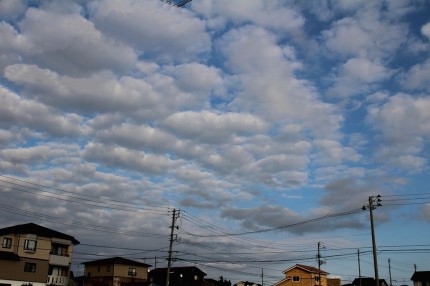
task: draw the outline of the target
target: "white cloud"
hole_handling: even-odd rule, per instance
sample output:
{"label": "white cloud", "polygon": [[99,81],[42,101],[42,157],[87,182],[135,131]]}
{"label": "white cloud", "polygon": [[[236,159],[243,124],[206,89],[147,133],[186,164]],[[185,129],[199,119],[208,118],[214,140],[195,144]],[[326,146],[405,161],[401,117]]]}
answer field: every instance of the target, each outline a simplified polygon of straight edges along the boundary
{"label": "white cloud", "polygon": [[1,1],[0,2],[0,20],[7,19],[5,20],[13,19],[17,18],[20,15],[28,8],[25,4],[26,0],[3,0]]}
{"label": "white cloud", "polygon": [[412,171],[420,170],[426,162],[425,158],[420,158],[419,154],[423,149],[424,143],[429,141],[430,127],[430,115],[428,111],[430,107],[430,97],[414,97],[404,94],[398,94],[391,97],[387,102],[380,106],[370,106],[368,112],[368,119],[370,124],[375,128],[380,131],[383,140],[377,152],[377,157],[388,165],[392,164],[395,167],[402,167]]}
{"label": "white cloud", "polygon": [[119,146],[110,146],[105,144],[89,143],[83,151],[83,156],[90,161],[95,161],[101,164],[109,166],[116,167],[154,174],[162,174],[166,175],[170,170],[178,164],[171,160],[165,156],[161,155],[148,154]]}
{"label": "white cloud", "polygon": [[53,136],[78,136],[83,135],[88,131],[82,118],[75,114],[71,113],[62,113],[56,110],[50,108],[36,101],[23,99],[11,91],[1,86],[0,87],[0,100],[2,103],[0,106],[0,126],[9,126],[11,125],[28,127],[38,131],[46,133]]}
{"label": "white cloud", "polygon": [[61,73],[74,74],[97,71],[105,69],[111,69],[119,71],[126,71],[132,68],[137,58],[137,56],[132,49],[122,44],[107,37],[95,28],[93,23],[82,17],[81,15],[69,13],[59,14],[40,9],[30,8],[26,13],[24,18],[19,24],[21,32],[20,36],[24,37],[32,45],[32,49],[27,51],[26,57],[31,57],[31,61]]}
{"label": "white cloud", "polygon": [[216,68],[197,63],[190,63],[174,66],[169,66],[164,69],[165,74],[171,74],[174,79],[175,77],[176,84],[178,87],[186,92],[190,92],[199,94],[203,96],[210,94],[211,90],[217,86],[222,84],[223,82],[221,75],[220,76],[221,71]]}
{"label": "white cloud", "polygon": [[360,13],[354,17],[346,17],[334,22],[330,28],[322,32],[324,46],[338,56],[347,57],[356,57],[367,58],[372,61],[380,59],[390,59],[401,45],[407,38],[408,28],[400,24],[395,24],[390,20],[386,20],[377,13],[372,8],[362,13]]}
{"label": "white cloud", "polygon": [[422,35],[426,36],[430,41],[430,22],[428,23],[423,26],[422,25],[421,31]]}
{"label": "white cloud", "polygon": [[257,117],[250,114],[232,113],[217,114],[209,111],[204,111],[200,112],[184,112],[172,114],[161,123],[166,128],[171,132],[176,134],[177,136],[204,142],[209,143],[217,143],[230,141],[234,135],[250,135],[264,131],[267,125],[264,121]]}
{"label": "white cloud", "polygon": [[296,78],[295,71],[302,65],[295,59],[291,59],[291,53],[286,58],[283,51],[276,43],[276,38],[265,30],[248,26],[240,29],[233,30],[225,35],[219,44],[227,60],[227,64],[236,75],[240,89],[238,95],[230,105],[233,110],[238,109],[256,112],[263,117],[279,122],[299,123],[303,126],[303,130],[310,130],[317,136],[337,136],[337,131],[343,118],[336,111],[334,106],[320,101],[312,85],[308,82]]}
{"label": "white cloud", "polygon": [[341,97],[346,97],[355,95],[374,90],[385,80],[389,79],[394,72],[379,64],[373,62],[365,58],[351,58],[341,66],[334,79],[334,85],[326,92],[330,95]]}
{"label": "white cloud", "polygon": [[194,10],[208,18],[208,22],[210,26],[225,26],[228,22],[243,23],[252,23],[256,25],[270,29],[274,29],[292,34],[298,33],[303,28],[305,21],[301,14],[297,12],[294,8],[286,6],[282,1],[272,1],[256,0],[252,1],[240,0],[233,2],[226,0],[218,0],[214,1],[210,0],[204,0],[193,3],[192,8]]}
{"label": "white cloud", "polygon": [[422,63],[417,64],[412,67],[403,75],[403,79],[402,82],[408,89],[413,90],[415,89],[420,90],[425,90],[430,92],[430,83],[427,78],[430,78],[430,60],[427,60]]}
{"label": "white cloud", "polygon": [[164,4],[160,1],[123,1],[108,0],[93,2],[91,6],[91,17],[97,28],[107,35],[131,46],[137,51],[145,56],[149,55],[161,61],[176,62],[185,62],[196,58],[200,55],[209,52],[211,47],[211,40],[204,27],[204,22],[195,17],[185,9],[183,10]]}

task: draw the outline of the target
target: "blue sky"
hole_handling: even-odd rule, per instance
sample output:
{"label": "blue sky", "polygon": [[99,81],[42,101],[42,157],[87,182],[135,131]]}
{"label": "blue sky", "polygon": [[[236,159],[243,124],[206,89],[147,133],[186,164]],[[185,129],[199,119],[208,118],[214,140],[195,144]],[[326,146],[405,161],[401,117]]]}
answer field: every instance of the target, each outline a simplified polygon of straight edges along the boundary
{"label": "blue sky", "polygon": [[430,143],[430,4],[426,1],[296,1],[194,0],[180,8],[156,0],[32,1],[0,0],[0,182],[2,197],[0,225],[5,226],[31,221],[72,234],[83,243],[75,250],[73,271],[82,272],[81,262],[116,255],[165,266],[172,209],[180,210],[175,246],[176,265],[196,265],[213,278],[223,275],[234,283],[240,280],[259,282],[262,268],[266,276],[265,283],[272,284],[282,279],[282,271],[297,263],[318,266],[315,259],[318,241],[322,243],[323,269],[346,283],[358,276],[357,249],[362,252],[360,259],[362,276],[373,276],[369,212],[360,210],[370,196],[382,195],[382,206],[374,210],[380,277],[388,280],[388,258],[391,262],[394,285],[409,284],[415,264],[418,270],[430,270],[428,259],[430,210],[429,171]]}

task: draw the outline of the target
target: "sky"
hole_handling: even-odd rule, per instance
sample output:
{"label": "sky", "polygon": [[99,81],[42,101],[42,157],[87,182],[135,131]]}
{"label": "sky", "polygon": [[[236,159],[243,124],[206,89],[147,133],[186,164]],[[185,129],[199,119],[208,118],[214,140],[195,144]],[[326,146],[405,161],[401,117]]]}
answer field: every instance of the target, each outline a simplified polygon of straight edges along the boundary
{"label": "sky", "polygon": [[369,206],[373,209],[379,277],[390,281],[389,269],[393,285],[409,284],[414,270],[429,270],[430,203],[429,176],[430,138],[430,2],[423,0],[278,1],[274,0],[194,0],[180,7],[158,0],[0,0],[0,227],[33,222],[74,236],[81,244],[74,249],[72,270],[77,276],[83,273],[83,262],[115,256],[120,256],[151,264],[152,268],[167,266],[170,226],[174,223],[173,266],[196,266],[216,280],[220,275],[234,283],[243,280],[256,282],[270,285],[284,278],[282,272],[297,263],[318,267],[317,252],[319,243],[323,270],[347,283],[359,276],[374,277]]}

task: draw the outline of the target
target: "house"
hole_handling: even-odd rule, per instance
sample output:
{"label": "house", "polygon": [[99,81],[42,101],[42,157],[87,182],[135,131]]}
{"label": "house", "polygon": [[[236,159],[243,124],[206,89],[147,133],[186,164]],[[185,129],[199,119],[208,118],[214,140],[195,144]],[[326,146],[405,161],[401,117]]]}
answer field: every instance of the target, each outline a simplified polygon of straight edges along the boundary
{"label": "house", "polygon": [[[170,270],[170,278],[169,276],[170,281],[169,286],[199,286],[208,284],[203,280],[206,274],[198,268],[194,266],[190,266],[188,267],[171,267]],[[149,272],[150,281],[152,285],[166,285],[167,272],[167,268],[156,268]]]}
{"label": "house", "polygon": [[285,274],[285,278],[277,283],[273,284],[273,286],[327,286],[327,272],[321,270],[321,271],[317,268],[300,264],[297,264],[282,272]]}
{"label": "house", "polygon": [[[355,278],[353,282],[352,281],[352,286],[374,286],[376,285],[375,280],[374,278],[368,277],[363,277],[359,278]],[[385,279],[379,279],[379,285],[382,286],[388,286],[387,281],[386,283]]]}
{"label": "house", "polygon": [[246,281],[240,281],[235,284],[233,285],[236,286],[262,286],[262,285],[257,283]]}
{"label": "house", "polygon": [[63,286],[68,284],[69,280],[71,262],[72,258],[73,246],[80,243],[74,237],[39,225],[32,223],[27,223],[8,227],[0,229],[0,240],[2,244],[0,248],[0,285],[5,286],[20,286],[25,284],[35,286],[56,285]]}
{"label": "house", "polygon": [[341,286],[341,279],[339,278],[327,278],[327,285],[330,286]]}
{"label": "house", "polygon": [[113,286],[136,285],[147,285],[148,277],[148,269],[151,265],[136,261],[120,257],[109,258],[84,262],[85,268],[85,279],[84,286]]}
{"label": "house", "polygon": [[415,271],[411,278],[414,284],[414,286],[430,286],[430,271]]}

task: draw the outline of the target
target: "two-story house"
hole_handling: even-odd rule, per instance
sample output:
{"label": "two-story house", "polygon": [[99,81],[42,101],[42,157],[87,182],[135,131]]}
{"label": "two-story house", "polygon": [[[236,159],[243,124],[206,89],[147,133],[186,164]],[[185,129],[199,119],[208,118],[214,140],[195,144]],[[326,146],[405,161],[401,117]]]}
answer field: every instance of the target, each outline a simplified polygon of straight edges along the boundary
{"label": "two-story house", "polygon": [[[170,267],[169,284],[171,286],[199,286],[206,285],[204,278],[207,274],[198,268],[194,266],[185,266],[181,267]],[[166,285],[167,272],[167,268],[156,268],[152,270],[149,273],[151,285]]]}
{"label": "two-story house", "polygon": [[32,284],[33,286],[58,285],[62,286],[67,285],[69,277],[72,256],[73,246],[80,243],[74,237],[39,225],[32,223],[17,225],[0,229],[0,242],[2,243],[0,247],[0,285],[5,286],[19,286]]}
{"label": "two-story house", "polygon": [[430,286],[430,271],[415,271],[411,278],[412,281],[414,286]]}
{"label": "two-story house", "polygon": [[327,272],[320,270],[317,268],[300,264],[297,264],[282,272],[285,274],[285,278],[277,283],[273,284],[273,286],[327,286]]}
{"label": "two-story house", "polygon": [[151,265],[136,261],[120,257],[112,257],[114,258],[109,258],[84,262],[85,268],[85,279],[84,286],[110,286],[133,285],[146,285],[148,278],[148,269]]}

